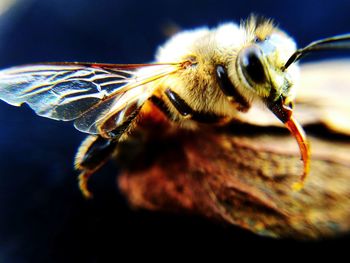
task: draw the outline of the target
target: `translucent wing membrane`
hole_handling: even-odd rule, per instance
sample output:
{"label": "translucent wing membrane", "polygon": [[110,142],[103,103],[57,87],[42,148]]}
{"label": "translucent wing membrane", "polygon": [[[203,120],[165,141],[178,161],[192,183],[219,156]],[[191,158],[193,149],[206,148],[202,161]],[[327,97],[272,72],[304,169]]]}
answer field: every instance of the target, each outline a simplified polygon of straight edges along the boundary
{"label": "translucent wing membrane", "polygon": [[182,64],[177,63],[157,64],[136,64],[127,65],[80,63],[56,63],[50,64],[30,65],[10,68],[0,71],[0,99],[14,106],[19,106],[26,102],[38,115],[57,120],[70,121],[75,120],[75,126],[78,130],[92,134],[104,133],[113,130],[125,120],[147,100],[153,91],[155,85],[144,85],[175,72],[180,69]]}

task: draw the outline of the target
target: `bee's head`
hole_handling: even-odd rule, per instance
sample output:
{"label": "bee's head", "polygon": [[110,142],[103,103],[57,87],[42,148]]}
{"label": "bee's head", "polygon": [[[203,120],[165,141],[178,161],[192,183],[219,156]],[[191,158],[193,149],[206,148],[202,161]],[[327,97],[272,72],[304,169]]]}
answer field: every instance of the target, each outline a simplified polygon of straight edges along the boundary
{"label": "bee's head", "polygon": [[254,16],[245,23],[245,29],[247,33],[245,46],[238,52],[236,63],[236,70],[239,81],[247,95],[259,99],[270,108],[270,105],[277,101],[282,99],[286,105],[290,105],[294,99],[295,95],[295,91],[294,84],[298,78],[298,70],[296,65],[292,65],[286,72],[283,68],[288,58],[295,52],[296,48],[295,42],[283,32],[277,28],[273,26],[272,22],[268,20],[257,19]]}
{"label": "bee's head", "polygon": [[272,25],[271,21],[262,20],[259,22],[254,16],[244,25],[247,33],[246,42],[243,48],[238,52],[235,64],[238,80],[246,95],[261,101],[273,112],[278,119],[282,121],[291,132],[297,141],[304,161],[304,174],[302,178],[304,178],[308,172],[309,166],[309,150],[306,141],[305,135],[301,127],[295,120],[292,115],[293,111],[292,107],[295,94],[295,89],[293,85],[298,77],[298,70],[295,64],[291,65],[286,71],[285,67],[286,61],[296,50],[296,46],[293,40],[284,33]]}

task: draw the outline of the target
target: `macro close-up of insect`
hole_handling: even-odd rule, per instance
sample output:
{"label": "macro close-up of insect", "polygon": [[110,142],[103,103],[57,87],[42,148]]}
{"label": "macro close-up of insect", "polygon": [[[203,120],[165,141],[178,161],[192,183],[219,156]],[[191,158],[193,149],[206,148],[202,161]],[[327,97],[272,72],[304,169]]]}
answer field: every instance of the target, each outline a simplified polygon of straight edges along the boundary
{"label": "macro close-up of insect", "polygon": [[93,0],[58,1],[36,0],[11,0],[0,6],[0,117],[2,128],[0,134],[1,170],[0,206],[0,262],[52,261],[57,256],[63,262],[72,255],[85,262],[104,262],[107,254],[117,258],[117,240],[135,249],[144,246],[152,236],[156,241],[154,247],[171,242],[170,248],[195,244],[221,247],[224,243],[231,244],[247,240],[274,246],[278,242],[299,245],[301,240],[336,241],[347,240],[350,232],[350,105],[350,60],[347,56],[350,48],[350,26],[345,6],[332,9],[320,5],[320,13],[305,14],[301,12],[316,7],[312,0],[302,2],[302,11],[293,0],[273,7],[266,3],[250,0],[243,4],[227,2],[217,5],[218,13],[213,13],[211,0],[202,4],[156,1],[139,8],[128,2],[103,0],[98,6]]}
{"label": "macro close-up of insect", "polygon": [[262,103],[276,115],[286,126],[298,142],[304,166],[301,182],[294,186],[300,189],[309,170],[310,154],[304,131],[293,116],[293,102],[296,92],[298,69],[293,63],[305,53],[317,50],[347,47],[348,35],[321,40],[297,51],[294,41],[267,19],[258,19],[253,16],[239,25],[231,23],[221,25],[213,29],[200,29],[181,32],[174,36],[158,50],[156,63],[148,64],[108,64],[69,62],[20,66],[0,71],[0,99],[12,105],[19,106],[26,103],[40,116],[62,121],[74,121],[75,128],[90,135],[82,144],[78,151],[75,161],[76,170],[80,171],[79,186],[86,197],[92,196],[87,187],[88,178],[110,158],[120,140],[127,140],[128,135],[147,118],[154,118],[169,123],[169,131],[174,128],[189,129],[199,128],[203,124],[222,124],[235,118],[238,112],[248,112],[252,103]]}

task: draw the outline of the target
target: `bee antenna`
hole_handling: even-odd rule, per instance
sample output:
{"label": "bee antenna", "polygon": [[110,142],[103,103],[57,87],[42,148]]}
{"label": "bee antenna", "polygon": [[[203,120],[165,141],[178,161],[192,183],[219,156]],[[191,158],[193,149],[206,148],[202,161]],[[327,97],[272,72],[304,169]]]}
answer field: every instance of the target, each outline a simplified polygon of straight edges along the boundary
{"label": "bee antenna", "polygon": [[290,57],[285,64],[282,69],[282,71],[284,71],[293,63],[305,56],[305,55],[315,51],[336,50],[343,50],[350,49],[350,34],[343,34],[315,41],[306,46],[295,51]]}

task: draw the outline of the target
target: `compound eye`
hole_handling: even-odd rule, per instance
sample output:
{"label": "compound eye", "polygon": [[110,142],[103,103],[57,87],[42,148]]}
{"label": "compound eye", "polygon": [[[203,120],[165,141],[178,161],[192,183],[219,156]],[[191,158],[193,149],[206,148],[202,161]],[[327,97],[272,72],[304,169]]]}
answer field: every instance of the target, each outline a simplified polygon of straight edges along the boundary
{"label": "compound eye", "polygon": [[252,87],[256,84],[264,84],[267,80],[264,68],[262,61],[262,57],[263,55],[259,48],[252,46],[254,47],[250,47],[246,48],[240,56],[242,72],[243,72],[244,76],[248,82]]}

